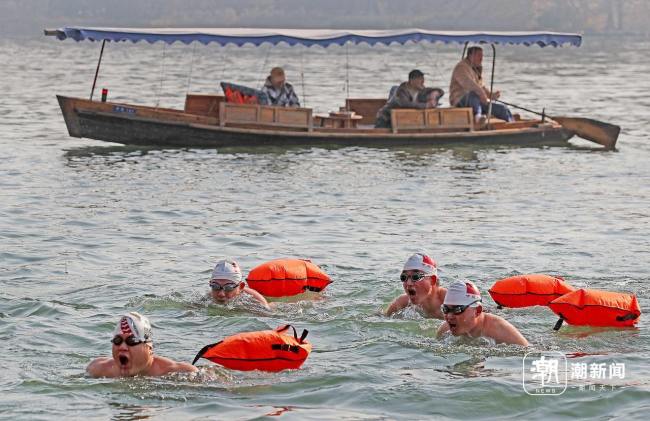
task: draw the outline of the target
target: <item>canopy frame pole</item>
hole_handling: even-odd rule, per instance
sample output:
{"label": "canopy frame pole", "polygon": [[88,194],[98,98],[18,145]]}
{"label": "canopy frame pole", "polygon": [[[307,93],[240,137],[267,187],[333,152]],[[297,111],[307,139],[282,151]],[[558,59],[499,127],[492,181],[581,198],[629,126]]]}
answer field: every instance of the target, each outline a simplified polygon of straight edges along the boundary
{"label": "canopy frame pole", "polygon": [[158,108],[160,103],[160,98],[162,94],[163,86],[163,82],[165,75],[165,59],[166,47],[167,43],[163,42],[162,58],[161,62],[160,83],[158,90],[157,99],[155,108]]}
{"label": "canopy frame pole", "polygon": [[186,91],[186,95],[189,93],[191,84],[192,75],[194,60],[195,57],[196,43],[193,44],[191,60],[188,78],[187,86]]}
{"label": "canopy frame pole", "polygon": [[350,92],[349,87],[349,43],[350,42],[346,43],[346,111],[350,112],[349,106],[349,102],[348,100],[350,96],[349,93]]}
{"label": "canopy frame pole", "polygon": [[269,44],[269,45],[265,54],[261,69],[259,73],[263,75],[261,78],[262,81],[258,89],[261,90],[264,86],[266,82],[266,78],[263,76],[265,75],[267,70],[266,69],[271,50],[273,46],[273,44]]}
{"label": "canopy frame pole", "polygon": [[464,59],[465,58],[466,50],[467,52],[468,43],[470,42],[466,41],[464,44],[464,47],[463,52],[461,56],[461,59]]}
{"label": "canopy frame pole", "polygon": [[102,44],[98,61],[91,90],[90,97],[90,101],[92,101],[96,84],[101,63],[105,46],[106,41],[105,38],[102,42]]}
{"label": "canopy frame pole", "polygon": [[301,55],[300,58],[300,71],[301,83],[303,102],[303,107],[307,107],[307,96],[305,90],[304,68],[304,46],[300,46]]}
{"label": "canopy frame pole", "polygon": [[493,89],[495,70],[496,53],[496,49],[494,44],[491,44],[492,50],[493,51],[492,66],[490,86],[490,95],[489,100],[488,113],[487,118],[488,128],[490,128],[490,120],[492,115],[493,93]]}

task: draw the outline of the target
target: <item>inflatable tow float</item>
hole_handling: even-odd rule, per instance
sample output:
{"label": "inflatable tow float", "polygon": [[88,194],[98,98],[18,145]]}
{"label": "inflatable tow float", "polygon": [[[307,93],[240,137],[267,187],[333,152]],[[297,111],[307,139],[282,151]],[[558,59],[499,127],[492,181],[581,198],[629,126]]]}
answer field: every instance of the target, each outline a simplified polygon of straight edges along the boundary
{"label": "inflatable tow float", "polygon": [[319,292],[325,289],[331,282],[330,277],[316,265],[309,260],[295,259],[276,259],[262,264],[252,269],[249,274],[246,280],[249,287],[268,297],[281,297],[297,295],[309,291]]}
{"label": "inflatable tow float", "polygon": [[552,301],[549,306],[560,318],[553,329],[558,331],[564,321],[572,325],[602,326],[611,327],[630,327],[635,325],[641,313],[636,296],[632,294],[586,289],[580,289],[564,295]]}
{"label": "inflatable tow float", "polygon": [[[192,363],[194,364],[202,357],[230,369],[244,371],[260,370],[261,371],[276,372],[288,369],[299,369],[310,354],[313,346],[305,340],[308,330],[304,330],[299,338],[295,328],[290,325],[285,325],[273,330],[240,333],[226,338],[218,343],[207,345],[198,352]],[[293,335],[286,333],[289,329],[293,329]]]}
{"label": "inflatable tow float", "polygon": [[610,327],[630,327],[636,324],[641,313],[636,296],[632,294],[621,293],[589,289],[575,289],[559,277],[541,274],[528,274],[514,276],[496,281],[488,291],[498,307],[521,308],[533,306],[547,306],[560,317],[553,330],[559,330],[564,321],[571,325]]}
{"label": "inflatable tow float", "polygon": [[574,290],[574,288],[567,284],[563,278],[559,277],[542,274],[527,274],[514,276],[496,281],[493,286],[489,289],[489,293],[499,307],[521,308],[532,306],[546,306],[552,301],[561,296]]}

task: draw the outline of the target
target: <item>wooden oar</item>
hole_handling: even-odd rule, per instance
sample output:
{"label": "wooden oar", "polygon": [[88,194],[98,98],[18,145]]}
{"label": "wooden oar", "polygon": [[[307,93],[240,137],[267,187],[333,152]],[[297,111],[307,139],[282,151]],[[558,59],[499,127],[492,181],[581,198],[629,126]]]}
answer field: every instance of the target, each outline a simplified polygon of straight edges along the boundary
{"label": "wooden oar", "polygon": [[[551,116],[545,116],[553,120],[582,138],[599,144],[610,150],[614,149],[621,129],[620,126],[615,125],[592,119],[579,117]],[[541,113],[513,104],[499,100],[494,101],[511,107],[523,110],[537,115],[544,116],[545,114]]]}

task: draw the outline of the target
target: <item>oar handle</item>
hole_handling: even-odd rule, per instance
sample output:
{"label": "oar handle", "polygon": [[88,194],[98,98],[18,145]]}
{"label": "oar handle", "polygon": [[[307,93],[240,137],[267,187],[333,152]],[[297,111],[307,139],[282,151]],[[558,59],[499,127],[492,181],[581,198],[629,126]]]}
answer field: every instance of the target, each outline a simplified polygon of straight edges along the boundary
{"label": "oar handle", "polygon": [[546,116],[544,115],[546,114],[531,110],[527,108],[523,107],[513,104],[500,100],[495,100],[493,101],[498,102],[511,107],[519,109],[525,111],[541,116]]}

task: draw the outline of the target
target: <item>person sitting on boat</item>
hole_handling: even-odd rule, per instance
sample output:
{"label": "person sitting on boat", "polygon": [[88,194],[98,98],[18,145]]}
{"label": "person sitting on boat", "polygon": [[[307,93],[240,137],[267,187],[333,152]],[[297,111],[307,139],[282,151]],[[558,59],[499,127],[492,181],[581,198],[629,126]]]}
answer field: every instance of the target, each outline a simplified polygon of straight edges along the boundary
{"label": "person sitting on boat", "polygon": [[426,108],[437,108],[440,104],[440,99],[444,95],[444,91],[439,88],[424,88],[418,93],[417,98],[417,102],[426,104]]}
{"label": "person sitting on boat", "polygon": [[454,336],[464,336],[470,338],[485,338],[492,342],[529,346],[528,342],[518,330],[506,320],[496,315],[485,313],[482,307],[482,299],[479,289],[470,281],[456,281],[449,286],[442,307],[445,321],[438,329],[436,336],[440,337],[448,333]]}
{"label": "person sitting on boat", "polygon": [[101,357],[91,361],[86,370],[91,377],[130,377],[138,375],[147,376],[162,376],[174,372],[196,372],[197,368],[188,363],[174,361],[164,357],[154,355],[153,348],[152,328],[148,318],[136,312],[131,312],[121,316],[113,332],[112,345],[112,357]]}
{"label": "person sitting on boat", "polygon": [[405,293],[393,301],[386,311],[386,315],[390,316],[396,312],[405,308],[412,304],[422,311],[424,316],[432,318],[443,319],[443,315],[441,307],[446,295],[446,289],[441,287],[437,275],[437,266],[435,261],[427,255],[420,253],[416,253],[409,257],[403,268],[400,278]]}
{"label": "person sitting on boat", "polygon": [[249,295],[257,301],[263,306],[268,309],[270,308],[268,303],[262,295],[256,291],[247,287],[243,279],[241,270],[238,264],[233,260],[226,260],[217,261],[213,270],[209,284],[211,288],[211,297],[216,303],[225,304],[233,300],[241,294],[244,293]]}
{"label": "person sitting on boat", "polygon": [[[453,70],[451,78],[449,93],[450,105],[453,107],[471,107],[477,124],[484,124],[488,113],[490,101],[490,90],[484,86],[482,76],[482,67],[483,51],[481,47],[474,46],[467,49],[467,56],[458,63]],[[513,121],[513,117],[507,106],[492,101],[492,115],[497,118],[507,121]],[[500,97],[500,91],[493,92],[492,99],[495,100]]]}
{"label": "person sitting on boat", "polygon": [[[391,110],[395,108],[411,108],[418,109],[431,108],[432,106],[427,102],[418,101],[418,95],[424,88],[424,74],[420,70],[414,69],[408,74],[408,81],[402,83],[389,98],[387,102],[377,113],[375,127],[378,128],[391,128]],[[443,94],[444,92],[440,90]]]}
{"label": "person sitting on boat", "polygon": [[262,91],[267,94],[271,105],[275,106],[292,107],[300,107],[300,103],[298,97],[295,92],[292,85],[285,80],[285,75],[284,70],[280,67],[274,67],[267,78],[263,87]]}

